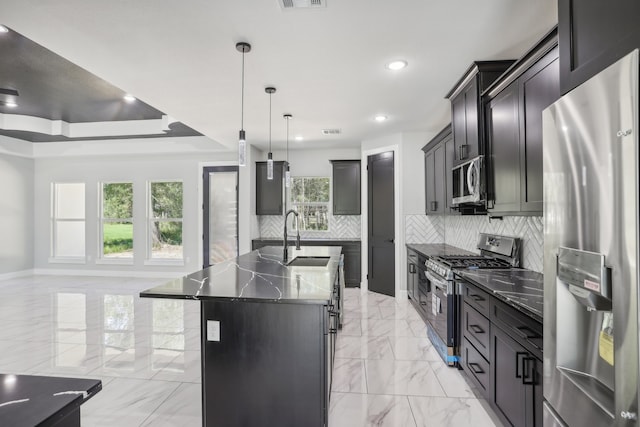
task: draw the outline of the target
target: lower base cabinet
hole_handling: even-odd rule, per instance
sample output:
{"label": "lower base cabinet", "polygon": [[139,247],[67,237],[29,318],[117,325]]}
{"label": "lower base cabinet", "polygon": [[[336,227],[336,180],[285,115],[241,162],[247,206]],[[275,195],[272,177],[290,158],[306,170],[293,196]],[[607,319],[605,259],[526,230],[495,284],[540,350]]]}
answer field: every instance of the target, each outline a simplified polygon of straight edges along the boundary
{"label": "lower base cabinet", "polygon": [[[505,425],[519,427],[542,427],[542,406],[543,402],[542,383],[542,325],[468,282],[460,282],[464,288],[461,315],[461,366],[468,381],[478,389],[487,400]],[[484,305],[477,302],[484,301]]]}

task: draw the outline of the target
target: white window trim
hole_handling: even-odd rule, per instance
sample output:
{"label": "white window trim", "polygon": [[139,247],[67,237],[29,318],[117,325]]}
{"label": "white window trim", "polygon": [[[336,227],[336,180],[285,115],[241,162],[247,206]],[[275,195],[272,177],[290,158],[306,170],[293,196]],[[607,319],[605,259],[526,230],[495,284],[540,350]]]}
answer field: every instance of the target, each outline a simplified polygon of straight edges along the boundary
{"label": "white window trim", "polygon": [[[55,264],[86,264],[87,260],[86,247],[86,183],[82,181],[55,181],[50,183],[50,252],[50,256],[48,258],[48,263]],[[83,219],[71,219],[65,218],[61,219],[56,217],[56,205],[58,197],[56,184],[83,184],[85,187],[85,214]],[[58,237],[57,238],[56,225],[59,222],[83,222],[85,225],[85,255],[81,256],[56,256],[56,252],[55,250]]]}
{"label": "white window trim", "polygon": [[[292,192],[291,190],[287,192],[287,199],[288,205],[292,210],[294,206],[326,206],[328,215],[327,222],[327,230],[300,230],[301,233],[327,233],[327,234],[331,232],[331,221],[328,219],[333,215],[332,210],[332,178],[331,176],[291,176],[292,184],[294,179],[302,179],[325,178],[329,180],[329,198],[327,202],[302,202],[304,203],[293,202],[292,197]],[[298,231],[292,225],[292,230]],[[292,224],[296,223],[292,218]]]}
{"label": "white window trim", "polygon": [[106,265],[133,265],[135,256],[135,238],[134,241],[134,251],[132,257],[123,258],[113,257],[114,258],[104,256],[104,222],[130,222],[134,226],[133,217],[129,218],[105,218],[103,209],[104,207],[104,184],[132,184],[132,191],[134,191],[133,182],[129,181],[104,181],[98,183],[98,192],[99,196],[98,201],[98,245],[97,252],[98,256],[95,261],[95,264]]}
{"label": "white window trim", "polygon": [[[159,179],[147,181],[146,190],[146,251],[147,255],[143,263],[146,266],[185,266],[184,227],[184,223],[183,218],[155,218],[152,216],[151,195],[151,185],[154,183],[177,182],[182,183],[183,193],[183,202],[182,211],[184,217],[184,181],[181,179]],[[182,258],[164,258],[152,257],[153,253],[152,245],[151,232],[150,232],[152,223],[157,221],[164,222],[179,222],[183,224],[183,232],[182,236],[183,240],[182,251]]]}

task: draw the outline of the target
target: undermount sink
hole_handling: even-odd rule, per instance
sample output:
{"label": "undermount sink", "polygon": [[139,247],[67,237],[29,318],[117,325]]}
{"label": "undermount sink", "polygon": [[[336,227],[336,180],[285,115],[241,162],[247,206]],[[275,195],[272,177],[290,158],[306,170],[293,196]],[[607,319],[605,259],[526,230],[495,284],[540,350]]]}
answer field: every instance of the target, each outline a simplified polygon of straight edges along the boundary
{"label": "undermount sink", "polygon": [[328,263],[331,257],[313,256],[298,256],[292,260],[286,265],[291,266],[297,266],[318,267],[325,267]]}

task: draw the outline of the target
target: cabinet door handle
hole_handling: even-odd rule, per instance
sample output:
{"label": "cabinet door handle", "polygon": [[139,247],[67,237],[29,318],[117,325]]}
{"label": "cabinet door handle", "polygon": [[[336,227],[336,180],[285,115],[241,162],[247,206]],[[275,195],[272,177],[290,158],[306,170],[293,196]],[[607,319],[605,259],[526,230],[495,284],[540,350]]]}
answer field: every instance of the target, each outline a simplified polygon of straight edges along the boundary
{"label": "cabinet door handle", "polygon": [[468,144],[464,144],[459,146],[459,159],[462,160],[467,158],[467,154]]}
{"label": "cabinet door handle", "polygon": [[471,362],[473,363],[468,363],[468,365],[472,371],[476,374],[482,374],[486,372],[481,368],[479,364],[475,363]]}
{"label": "cabinet door handle", "polygon": [[516,378],[523,378],[523,374],[521,374],[521,357],[525,357],[528,356],[528,352],[516,352],[516,372],[515,374]]}
{"label": "cabinet door handle", "polygon": [[469,329],[470,329],[476,334],[480,334],[485,333],[484,329],[482,329],[479,325],[473,324],[471,325],[469,325]]}
{"label": "cabinet door handle", "polygon": [[532,345],[538,349],[542,348],[530,340],[533,339],[542,339],[542,336],[527,326],[511,326],[520,336],[524,338]]}
{"label": "cabinet door handle", "polygon": [[439,202],[435,201],[432,201],[431,203],[430,201],[431,211],[436,211],[437,209],[437,203]]}
{"label": "cabinet door handle", "polygon": [[[522,383],[525,385],[536,385],[536,362],[535,358],[531,357],[523,357],[523,374]],[[530,366],[530,361],[531,363],[532,366]]]}
{"label": "cabinet door handle", "polygon": [[415,264],[409,264],[409,273],[414,274],[416,273],[416,268]]}
{"label": "cabinet door handle", "polygon": [[477,294],[469,294],[469,297],[475,301],[477,302],[482,301],[483,301],[486,299],[481,296]]}

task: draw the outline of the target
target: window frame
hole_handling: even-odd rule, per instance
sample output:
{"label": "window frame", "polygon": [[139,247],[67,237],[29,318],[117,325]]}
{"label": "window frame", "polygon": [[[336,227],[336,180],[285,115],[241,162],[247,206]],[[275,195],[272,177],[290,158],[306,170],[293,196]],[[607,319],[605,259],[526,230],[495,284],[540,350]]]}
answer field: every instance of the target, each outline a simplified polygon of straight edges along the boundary
{"label": "window frame", "polygon": [[[50,231],[50,249],[48,263],[86,264],[87,257],[86,238],[86,228],[87,224],[86,207],[87,198],[86,195],[86,183],[82,181],[52,181],[50,185],[50,219],[49,223]],[[62,256],[57,254],[56,250],[58,239],[57,224],[60,222],[75,223],[83,223],[85,231],[84,235],[83,250],[84,254],[80,256]],[[64,185],[66,184],[82,184],[84,189],[84,198],[83,203],[84,207],[83,218],[60,218],[57,214],[57,204],[59,199],[58,192],[58,185]]]}
{"label": "window frame", "polygon": [[[95,261],[96,264],[130,265],[134,265],[135,251],[135,233],[132,235],[134,243],[133,253],[131,257],[123,258],[114,257],[112,258],[104,256],[104,222],[111,222],[116,223],[129,222],[134,229],[134,205],[135,207],[134,184],[132,181],[103,181],[98,183],[98,248],[97,253],[98,255]],[[104,184],[131,184],[132,190],[132,198],[133,202],[132,207],[132,218],[104,218]]]}
{"label": "window frame", "polygon": [[[184,228],[184,179],[155,179],[147,181],[146,190],[146,257],[143,265],[176,265],[183,266],[185,263]],[[151,228],[155,221],[160,222],[180,222],[182,225],[182,257],[178,258],[167,258],[153,257],[153,246]],[[171,182],[178,182],[182,184],[182,194],[183,198],[182,209],[182,218],[156,218],[153,216],[152,195],[152,185],[156,183],[168,183]]]}
{"label": "window frame", "polygon": [[[331,192],[332,184],[332,176],[291,176],[291,186],[288,192],[287,199],[288,205],[297,212],[296,206],[309,206],[311,207],[326,206],[327,212],[327,230],[300,229],[299,232],[314,233],[331,233],[330,218],[332,215],[332,190]],[[328,179],[328,200],[325,202],[293,202],[293,185],[295,179]],[[293,230],[298,231],[294,226],[295,221],[292,217],[290,227]]]}

